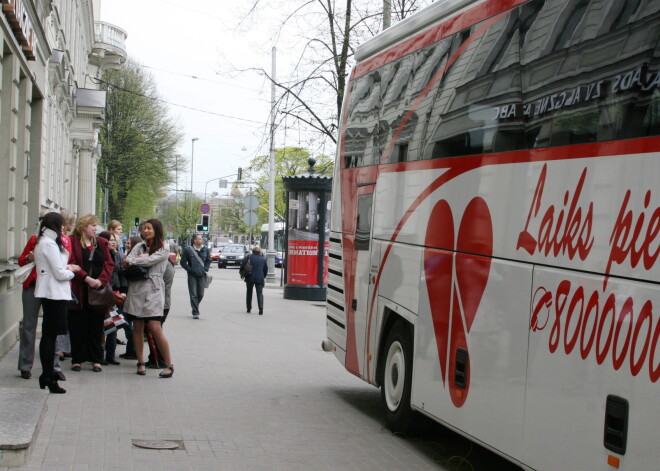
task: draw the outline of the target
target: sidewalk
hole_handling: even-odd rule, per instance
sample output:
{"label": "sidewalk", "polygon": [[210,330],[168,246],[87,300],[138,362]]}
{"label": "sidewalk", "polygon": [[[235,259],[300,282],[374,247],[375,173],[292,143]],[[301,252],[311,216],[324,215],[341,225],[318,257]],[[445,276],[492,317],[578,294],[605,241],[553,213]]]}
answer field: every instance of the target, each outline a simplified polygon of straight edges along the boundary
{"label": "sidewalk", "polygon": [[[175,373],[173,379],[158,379],[158,370],[147,370],[146,378],[135,374],[135,361],[122,360],[121,366],[105,366],[103,373],[92,373],[90,364],[84,364],[82,372],[71,372],[69,360],[62,365],[67,378],[64,395],[51,395],[38,389],[39,363],[35,364],[31,381],[21,379],[16,369],[18,344],[0,360],[0,391],[39,393],[46,401],[42,419],[26,467],[5,469],[40,470],[306,470],[443,469],[435,460],[438,451],[420,443],[395,437],[383,428],[378,390],[346,372],[333,355],[320,350],[325,334],[325,310],[321,302],[283,300],[281,288],[264,289],[265,315],[245,314],[243,282],[213,270],[214,280],[201,305],[201,320],[191,318],[184,271],[177,269],[172,295],[172,309],[164,328],[171,345]],[[178,440],[183,446],[176,450],[151,450],[134,447],[132,440]]]}

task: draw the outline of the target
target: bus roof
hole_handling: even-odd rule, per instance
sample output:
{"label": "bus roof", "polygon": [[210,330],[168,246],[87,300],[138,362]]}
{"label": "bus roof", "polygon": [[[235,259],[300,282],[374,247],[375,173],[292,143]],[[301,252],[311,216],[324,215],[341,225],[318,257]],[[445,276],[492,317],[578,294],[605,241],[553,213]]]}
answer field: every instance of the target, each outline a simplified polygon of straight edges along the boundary
{"label": "bus roof", "polygon": [[453,14],[467,6],[478,2],[478,0],[441,0],[432,4],[418,12],[401,21],[362,44],[356,50],[355,56],[357,63],[383,50],[405,38],[409,37],[415,33],[424,29],[440,20]]}

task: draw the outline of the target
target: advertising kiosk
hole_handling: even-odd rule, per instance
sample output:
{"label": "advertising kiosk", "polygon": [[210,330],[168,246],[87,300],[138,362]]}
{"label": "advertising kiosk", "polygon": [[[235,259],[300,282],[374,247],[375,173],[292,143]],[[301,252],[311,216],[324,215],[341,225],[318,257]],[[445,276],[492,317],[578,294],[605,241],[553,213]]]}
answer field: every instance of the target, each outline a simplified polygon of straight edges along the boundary
{"label": "advertising kiosk", "polygon": [[315,159],[311,158],[307,161],[310,166],[307,173],[290,177],[283,177],[283,183],[286,190],[286,252],[284,298],[291,299],[324,301],[326,297],[328,270],[329,229],[331,201],[332,177],[316,173],[314,167]]}

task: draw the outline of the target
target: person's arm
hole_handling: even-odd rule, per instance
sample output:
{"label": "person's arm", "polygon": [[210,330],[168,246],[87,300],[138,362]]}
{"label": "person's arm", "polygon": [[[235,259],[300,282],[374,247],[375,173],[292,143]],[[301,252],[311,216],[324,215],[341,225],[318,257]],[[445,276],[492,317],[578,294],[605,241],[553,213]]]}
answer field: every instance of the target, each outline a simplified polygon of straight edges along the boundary
{"label": "person's arm", "polygon": [[23,266],[31,262],[34,262],[34,256],[33,252],[36,244],[36,236],[32,235],[26,244],[21,254],[18,259],[18,265]]}
{"label": "person's arm", "polygon": [[74,273],[66,268],[62,260],[59,247],[56,243],[48,243],[44,248],[43,252],[49,266],[51,268],[52,276],[59,281],[66,281],[70,280],[74,277]]}
{"label": "person's arm", "polygon": [[181,255],[180,262],[181,267],[187,272],[189,272],[191,268],[190,266],[189,257],[189,251],[187,247],[186,249],[184,249]]}
{"label": "person's arm", "polygon": [[210,251],[206,247],[205,254],[204,265],[204,269],[207,273],[209,269],[211,264],[211,262]]}
{"label": "person's arm", "polygon": [[155,265],[163,260],[168,258],[168,251],[163,247],[152,254],[146,257],[132,256],[133,250],[129,256],[130,264],[149,267]]}
{"label": "person's arm", "polygon": [[268,272],[267,259],[263,262],[265,262],[263,266],[263,273],[264,277],[266,277]]}
{"label": "person's arm", "polygon": [[109,250],[109,244],[103,240],[102,242],[99,237],[98,242],[98,249],[102,251],[104,258],[103,268],[101,272],[98,277],[98,279],[102,284],[104,286],[110,282],[114,268],[114,258],[111,254]]}

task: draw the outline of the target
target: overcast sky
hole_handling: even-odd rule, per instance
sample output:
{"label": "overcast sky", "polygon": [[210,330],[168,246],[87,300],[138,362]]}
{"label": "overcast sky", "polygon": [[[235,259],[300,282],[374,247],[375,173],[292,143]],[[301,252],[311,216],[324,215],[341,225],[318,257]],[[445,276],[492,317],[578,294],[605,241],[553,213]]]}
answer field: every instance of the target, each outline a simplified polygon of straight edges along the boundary
{"label": "overcast sky", "polygon": [[[239,166],[246,167],[254,156],[268,154],[268,123],[270,108],[270,86],[257,73],[229,74],[231,68],[261,67],[267,70],[271,69],[270,42],[267,26],[256,28],[250,33],[234,33],[238,15],[233,2],[212,0],[189,0],[185,2],[170,0],[101,0],[101,21],[111,23],[125,30],[128,35],[126,46],[128,54],[144,66],[155,78],[160,97],[171,103],[207,111],[207,113],[170,105],[170,115],[175,118],[185,136],[179,153],[189,158],[192,151],[192,138],[198,138],[194,146],[194,191],[202,196],[208,180],[235,173]],[[179,189],[190,189],[190,172],[179,175]],[[218,190],[217,182],[209,182],[208,195],[215,191],[226,194],[227,190]]]}

